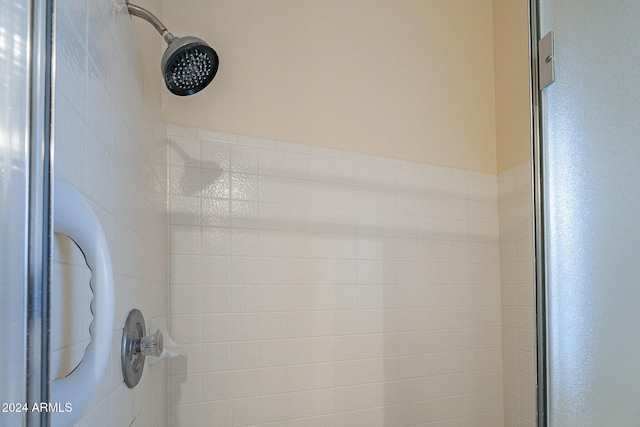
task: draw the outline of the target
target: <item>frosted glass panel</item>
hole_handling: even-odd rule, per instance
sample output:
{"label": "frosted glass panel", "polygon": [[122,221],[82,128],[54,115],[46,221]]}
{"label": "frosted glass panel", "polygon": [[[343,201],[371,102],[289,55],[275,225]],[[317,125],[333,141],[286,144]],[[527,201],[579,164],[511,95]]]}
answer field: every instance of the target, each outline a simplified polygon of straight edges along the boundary
{"label": "frosted glass panel", "polygon": [[640,420],[640,176],[640,2],[636,0],[541,0],[542,35],[551,30],[555,30],[555,50],[556,82],[543,91],[543,143],[547,264],[549,401],[548,413],[551,427],[639,426]]}
{"label": "frosted glass panel", "polygon": [[[26,249],[27,142],[26,135],[27,113],[27,34],[29,19],[27,1],[0,0],[0,403],[21,402],[25,401],[25,310],[25,297],[26,279],[25,275]],[[0,410],[0,426],[22,426],[23,415],[3,406]]]}

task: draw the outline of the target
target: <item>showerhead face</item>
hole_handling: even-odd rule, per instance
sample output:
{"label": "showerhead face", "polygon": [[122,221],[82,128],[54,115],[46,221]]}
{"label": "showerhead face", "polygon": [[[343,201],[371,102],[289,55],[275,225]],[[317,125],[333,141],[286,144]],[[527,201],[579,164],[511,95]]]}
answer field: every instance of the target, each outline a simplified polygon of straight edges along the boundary
{"label": "showerhead face", "polygon": [[181,96],[193,95],[206,87],[213,79],[218,69],[219,61],[217,53],[204,41],[196,37],[189,36],[187,37],[177,37],[172,40],[163,55],[161,65],[162,71],[167,88],[174,94]]}

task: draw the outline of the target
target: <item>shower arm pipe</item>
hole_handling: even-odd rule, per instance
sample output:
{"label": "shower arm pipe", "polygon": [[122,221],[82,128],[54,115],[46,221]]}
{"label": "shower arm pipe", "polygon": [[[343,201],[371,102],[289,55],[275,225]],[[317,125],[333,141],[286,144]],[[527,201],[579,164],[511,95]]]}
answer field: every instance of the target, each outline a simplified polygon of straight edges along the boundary
{"label": "shower arm pipe", "polygon": [[160,20],[152,13],[146,9],[128,2],[126,3],[129,14],[143,19],[151,23],[154,27],[160,34],[169,45],[174,38],[174,37],[168,30]]}

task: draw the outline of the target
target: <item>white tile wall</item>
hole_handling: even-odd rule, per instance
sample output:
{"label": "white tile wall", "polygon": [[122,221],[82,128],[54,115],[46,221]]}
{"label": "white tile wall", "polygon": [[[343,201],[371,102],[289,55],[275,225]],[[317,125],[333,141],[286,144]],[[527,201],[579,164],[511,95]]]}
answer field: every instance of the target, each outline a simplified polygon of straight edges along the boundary
{"label": "white tile wall", "polygon": [[505,427],[535,427],[535,382],[536,378],[534,329],[535,311],[533,277],[533,218],[531,184],[531,164],[529,162],[498,175],[500,232],[500,263],[502,287],[502,300],[504,395]]}
{"label": "white tile wall", "polygon": [[[166,362],[146,367],[144,377],[137,388],[130,390],[123,384],[119,352],[121,332],[127,313],[134,307],[140,308],[147,319],[166,315],[166,127],[161,123],[160,102],[144,90],[145,82],[139,67],[130,18],[122,1],[61,0],[56,2],[56,38],[57,42],[55,124],[55,174],[69,181],[87,197],[105,229],[114,267],[116,307],[111,363],[89,410],[77,424],[84,426],[162,426],[167,423],[166,398]],[[56,237],[54,250],[52,322],[52,378],[61,376],[71,371],[82,357],[88,338],[90,292],[88,282],[90,274],[79,251],[67,238]]]}
{"label": "white tile wall", "polygon": [[168,201],[170,228],[170,329],[175,340],[183,344],[181,357],[170,360],[171,425],[176,426],[465,426],[503,426],[502,330],[497,182],[495,176],[295,144],[168,125]]}

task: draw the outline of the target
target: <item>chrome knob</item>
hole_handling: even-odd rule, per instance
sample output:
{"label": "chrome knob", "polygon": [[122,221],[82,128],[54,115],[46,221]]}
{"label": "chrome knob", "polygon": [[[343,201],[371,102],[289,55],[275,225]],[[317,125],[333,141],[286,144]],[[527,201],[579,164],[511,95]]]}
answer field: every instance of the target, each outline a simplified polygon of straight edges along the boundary
{"label": "chrome knob", "polygon": [[163,336],[161,331],[158,329],[152,334],[144,337],[140,339],[139,350],[142,354],[146,356],[150,356],[159,357],[163,351]]}

